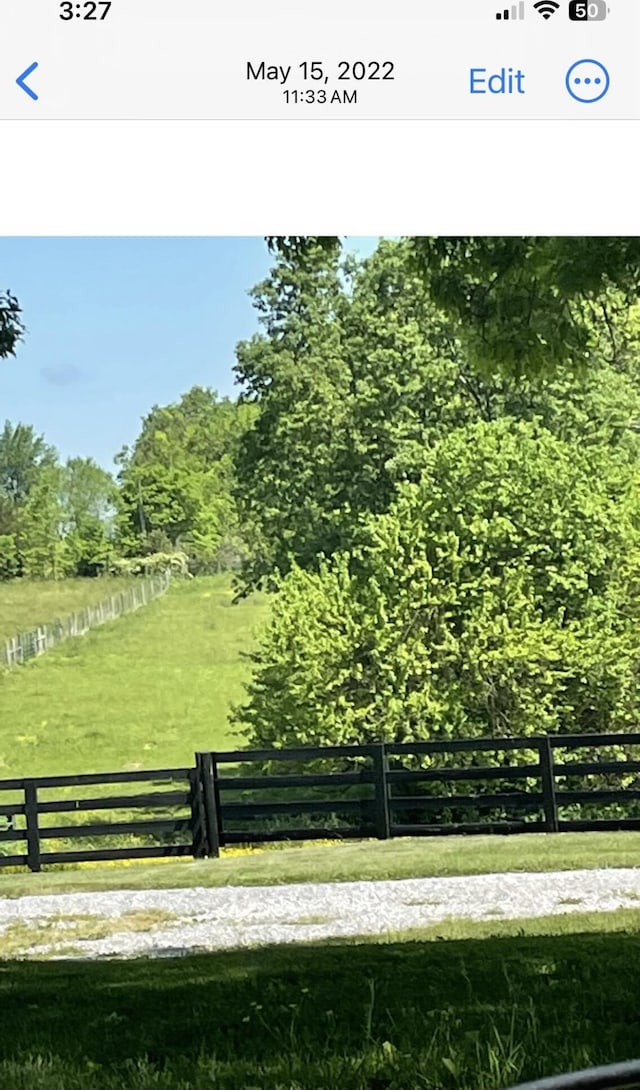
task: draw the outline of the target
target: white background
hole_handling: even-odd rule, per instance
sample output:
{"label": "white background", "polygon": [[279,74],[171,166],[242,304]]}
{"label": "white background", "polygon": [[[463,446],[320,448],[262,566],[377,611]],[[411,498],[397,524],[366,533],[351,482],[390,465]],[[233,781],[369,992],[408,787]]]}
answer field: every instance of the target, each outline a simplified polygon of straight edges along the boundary
{"label": "white background", "polygon": [[640,234],[639,126],[638,122],[314,122],[4,122],[0,222],[1,234],[351,234]]}

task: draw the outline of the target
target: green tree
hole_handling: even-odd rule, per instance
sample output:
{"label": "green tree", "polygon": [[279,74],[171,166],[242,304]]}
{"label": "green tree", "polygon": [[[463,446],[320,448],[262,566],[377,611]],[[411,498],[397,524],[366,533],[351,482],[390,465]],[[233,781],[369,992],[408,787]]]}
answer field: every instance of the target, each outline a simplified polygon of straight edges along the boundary
{"label": "green tree", "polygon": [[63,537],[63,524],[64,512],[61,500],[62,468],[57,465],[46,465],[41,470],[19,512],[17,523],[16,540],[17,551],[20,558],[20,575],[29,578],[56,579],[66,574]]}
{"label": "green tree", "polygon": [[0,495],[19,505],[24,502],[43,468],[55,465],[57,461],[57,454],[54,448],[45,442],[44,436],[36,434],[32,426],[21,424],[13,425],[7,420],[0,434]]}
{"label": "green tree", "polygon": [[67,459],[62,476],[61,487],[61,497],[65,512],[66,527],[71,530],[83,517],[90,516],[106,523],[113,517],[116,494],[116,485],[112,475],[96,463],[94,459],[85,457],[75,457]]}
{"label": "green tree", "polygon": [[196,565],[213,564],[224,545],[241,544],[235,505],[231,492],[234,476],[234,458],[239,436],[253,410],[217,396],[216,391],[194,387],[176,403],[165,407],[155,406],[144,420],[141,432],[132,449],[125,448],[117,458],[120,464],[117,533],[124,550],[130,555],[176,548],[186,549]]}
{"label": "green tree", "polygon": [[61,474],[60,496],[62,509],[62,520],[65,548],[66,566],[69,571],[80,576],[95,576],[105,569],[113,551],[112,530],[117,494],[116,485],[111,475],[90,458],[75,457],[68,460]]}
{"label": "green tree", "polygon": [[636,664],[639,650],[637,589],[640,570],[640,516],[636,472],[614,473],[616,497],[600,449],[584,450],[556,438],[538,424],[503,420],[465,425],[436,442],[425,458],[420,483],[405,485],[388,513],[367,518],[352,549],[323,563],[317,573],[296,568],[282,581],[271,623],[255,656],[247,703],[236,714],[252,745],[339,744],[383,739],[392,741],[622,729],[634,723],[640,701]]}
{"label": "green tree", "polygon": [[13,425],[7,420],[0,434],[0,579],[7,579],[23,573],[23,557],[19,542],[25,538],[21,533],[21,523],[23,510],[42,475],[57,465],[57,454],[54,448],[45,442],[44,437],[35,433],[33,427],[22,424]]}
{"label": "green tree", "polygon": [[342,318],[346,299],[337,263],[318,246],[307,252],[303,261],[281,258],[267,279],[253,290],[252,297],[264,332],[237,347],[236,376],[242,387],[241,403],[258,408],[252,426],[242,433],[236,460],[236,494],[243,526],[250,542],[250,557],[244,573],[253,584],[287,568],[290,556],[303,558],[303,563],[311,563],[318,550],[330,552],[340,545],[344,512],[345,470],[351,445],[349,433],[350,376],[342,348]]}
{"label": "green tree", "polygon": [[606,355],[609,339],[594,322],[592,335],[599,348],[598,360],[579,378],[566,374],[518,378],[500,370],[484,375],[473,369],[454,320],[435,305],[414,262],[410,242],[382,242],[371,259],[358,263],[348,259],[339,267],[337,255],[320,248],[278,258],[269,278],[253,291],[264,332],[238,347],[237,374],[245,397],[260,409],[253,426],[244,434],[239,447],[237,492],[243,523],[250,526],[251,555],[243,573],[247,588],[286,573],[293,563],[315,571],[323,558],[350,547],[363,516],[388,510],[400,483],[419,480],[425,453],[451,430],[476,421],[509,418],[542,422],[558,438],[609,447],[622,461],[637,457],[638,439],[631,426],[640,418],[637,323],[621,320],[615,356]]}

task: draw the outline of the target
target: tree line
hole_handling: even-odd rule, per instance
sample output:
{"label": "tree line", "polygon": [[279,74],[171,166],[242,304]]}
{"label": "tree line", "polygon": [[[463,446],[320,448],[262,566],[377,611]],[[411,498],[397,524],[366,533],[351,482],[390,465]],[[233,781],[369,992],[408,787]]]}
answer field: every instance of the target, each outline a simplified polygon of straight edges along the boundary
{"label": "tree line", "polygon": [[193,572],[237,566],[244,555],[233,493],[235,451],[240,431],[252,416],[252,409],[218,396],[214,390],[194,387],[175,404],[153,408],[145,418],[135,443],[116,454],[117,472],[114,476],[89,457],[73,457],[62,464],[56,450],[29,425],[6,422],[0,434],[0,579],[93,576],[124,568],[121,562],[182,553]]}

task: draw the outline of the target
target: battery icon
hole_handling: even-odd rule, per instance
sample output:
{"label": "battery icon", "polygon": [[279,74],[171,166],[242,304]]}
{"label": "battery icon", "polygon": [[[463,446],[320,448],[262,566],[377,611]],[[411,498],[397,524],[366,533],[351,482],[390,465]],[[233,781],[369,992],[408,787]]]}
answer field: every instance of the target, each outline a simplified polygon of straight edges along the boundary
{"label": "battery icon", "polygon": [[607,5],[606,0],[571,0],[569,7],[569,18],[574,21],[602,21],[606,19],[610,10]]}

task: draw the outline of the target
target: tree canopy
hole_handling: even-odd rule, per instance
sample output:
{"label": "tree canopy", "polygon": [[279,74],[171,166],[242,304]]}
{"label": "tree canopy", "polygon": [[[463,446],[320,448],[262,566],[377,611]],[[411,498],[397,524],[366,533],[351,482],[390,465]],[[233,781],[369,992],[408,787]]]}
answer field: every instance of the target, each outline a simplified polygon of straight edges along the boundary
{"label": "tree canopy", "polygon": [[[458,331],[464,339],[473,365],[486,372],[499,368],[503,374],[531,376],[565,369],[578,370],[594,362],[591,322],[595,316],[609,327],[613,339],[617,299],[623,298],[626,304],[637,302],[640,289],[640,241],[637,237],[559,236],[443,236],[430,238],[417,236],[409,239],[416,267],[429,289],[433,301],[458,323]],[[334,257],[341,247],[339,238],[268,237],[267,241],[273,253],[303,263],[311,251],[317,247]]]}
{"label": "tree canopy", "polygon": [[250,559],[244,570],[248,587],[288,572],[292,562],[316,571],[321,557],[349,547],[363,515],[387,510],[400,482],[419,480],[424,452],[451,430],[476,421],[501,419],[540,420],[557,437],[607,445],[617,458],[634,458],[639,448],[631,425],[640,418],[638,334],[640,323],[629,308],[617,318],[615,354],[610,349],[609,329],[594,320],[588,326],[595,356],[589,369],[579,376],[564,372],[518,377],[497,367],[488,374],[475,369],[458,321],[437,305],[414,263],[412,242],[383,242],[369,260],[356,263],[322,247],[307,248],[304,258],[280,254],[270,275],[253,293],[264,332],[239,346],[236,372],[244,399],[259,409],[253,425],[240,438],[236,492],[243,521],[250,526]]}

